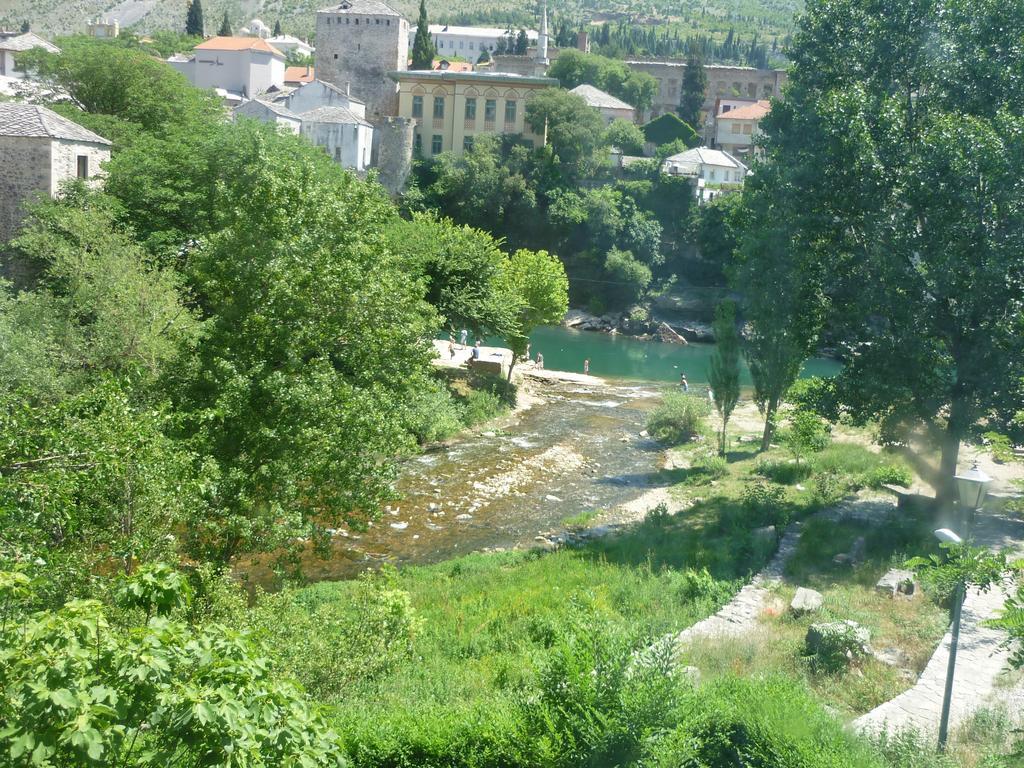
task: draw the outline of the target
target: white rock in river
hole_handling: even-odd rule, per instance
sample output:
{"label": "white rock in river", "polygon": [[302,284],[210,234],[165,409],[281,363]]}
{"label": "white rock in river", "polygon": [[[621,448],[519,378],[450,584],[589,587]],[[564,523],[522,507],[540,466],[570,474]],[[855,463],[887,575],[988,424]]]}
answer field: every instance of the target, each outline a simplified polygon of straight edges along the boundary
{"label": "white rock in river", "polygon": [[545,498],[546,501],[551,502],[560,502],[563,500],[558,497],[553,495],[547,495]]}
{"label": "white rock in river", "polygon": [[454,517],[458,521],[467,521],[472,519],[472,515],[464,513]]}
{"label": "white rock in river", "polygon": [[403,530],[408,527],[409,523],[407,522],[397,522],[392,524],[391,522],[390,527],[396,530]]}

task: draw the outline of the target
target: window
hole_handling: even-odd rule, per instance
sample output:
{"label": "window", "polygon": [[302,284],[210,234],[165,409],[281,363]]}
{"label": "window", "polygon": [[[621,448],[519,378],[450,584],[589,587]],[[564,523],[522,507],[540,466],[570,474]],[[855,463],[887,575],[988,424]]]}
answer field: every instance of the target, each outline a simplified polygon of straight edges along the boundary
{"label": "window", "polygon": [[464,46],[464,41],[460,40],[459,43],[459,47],[461,50]]}
{"label": "window", "polygon": [[465,119],[468,121],[476,121],[476,98],[467,98],[465,104]]}
{"label": "window", "polygon": [[375,19],[375,24],[379,25],[380,23],[380,19]]}
{"label": "window", "polygon": [[493,123],[496,118],[496,99],[485,99],[485,121]]}
{"label": "window", "polygon": [[734,134],[742,134],[742,125],[737,122],[733,122],[731,126],[731,132]]}
{"label": "window", "polygon": [[417,153],[422,151],[422,135],[417,132],[414,136],[414,149]]}
{"label": "window", "polygon": [[472,41],[471,41],[469,43],[469,50],[475,50],[474,45],[475,47],[475,43]]}
{"label": "window", "polygon": [[81,179],[85,179],[89,178],[89,169],[88,156],[82,155],[77,155],[77,177]]}
{"label": "window", "polygon": [[514,124],[516,120],[517,108],[517,101],[510,100],[505,102],[505,120],[506,124]]}
{"label": "window", "polygon": [[444,115],[444,96],[435,96],[433,103],[433,115],[434,119],[443,119]]}
{"label": "window", "polygon": [[471,136],[465,136],[463,140],[463,151],[468,152],[472,150],[473,146],[474,138]]}
{"label": "window", "polygon": [[711,182],[716,180],[716,171],[712,168],[709,172],[708,178]]}
{"label": "window", "polygon": [[334,155],[335,161],[341,163],[341,149],[340,145],[335,147]]}
{"label": "window", "polygon": [[743,133],[746,135],[751,135],[752,133],[752,125],[748,123],[743,126]]}
{"label": "window", "polygon": [[442,151],[442,136],[438,134],[434,134],[432,137],[431,146],[431,153],[434,155],[440,154]]}
{"label": "window", "polygon": [[355,24],[358,25],[359,25],[359,20],[357,17],[355,20]]}
{"label": "window", "polygon": [[423,96],[413,96],[412,103],[412,117],[417,118],[422,118],[423,114]]}
{"label": "window", "polygon": [[336,52],[334,55],[333,53],[333,57],[336,61],[338,59],[338,55]]}

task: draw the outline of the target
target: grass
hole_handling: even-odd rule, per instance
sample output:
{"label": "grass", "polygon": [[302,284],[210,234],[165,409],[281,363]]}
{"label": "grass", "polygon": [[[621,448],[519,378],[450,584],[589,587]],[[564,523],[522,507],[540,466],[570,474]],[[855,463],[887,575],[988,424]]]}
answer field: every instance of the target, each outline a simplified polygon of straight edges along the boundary
{"label": "grass", "polygon": [[567,528],[574,529],[586,528],[595,518],[601,514],[601,510],[585,510],[575,515],[564,518],[562,522]]}

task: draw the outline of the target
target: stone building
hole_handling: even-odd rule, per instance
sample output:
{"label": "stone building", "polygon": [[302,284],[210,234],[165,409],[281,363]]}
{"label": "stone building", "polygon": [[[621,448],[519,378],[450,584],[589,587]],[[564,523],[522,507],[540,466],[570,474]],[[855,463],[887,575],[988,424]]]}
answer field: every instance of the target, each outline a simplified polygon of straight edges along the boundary
{"label": "stone building", "polygon": [[245,102],[233,110],[233,117],[236,121],[240,118],[249,118],[275,124],[278,128],[293,134],[300,134],[302,119],[300,115],[294,113],[283,104],[264,100],[259,97]]}
{"label": "stone building", "polygon": [[366,105],[365,118],[373,124],[398,113],[398,88],[396,82],[388,77],[388,73],[407,69],[409,52],[409,23],[398,12],[380,0],[342,0],[341,4],[318,11],[316,21],[316,44],[315,69],[317,78],[345,90],[350,89],[352,94]]}
{"label": "stone building", "polygon": [[526,101],[537,91],[558,86],[558,81],[552,78],[490,72],[401,71],[389,73],[400,88],[398,116],[415,121],[414,146],[425,157],[447,152],[459,155],[472,146],[475,136],[482,134],[518,134],[526,144],[540,146],[546,142],[546,136],[534,133],[525,122]]}
{"label": "stone building", "polygon": [[333,160],[344,167],[358,171],[365,171],[370,166],[373,137],[373,125],[344,107],[322,107],[302,114],[301,135],[315,145],[323,148]]}
{"label": "stone building", "polygon": [[715,131],[714,146],[740,158],[749,158],[753,153],[755,142],[760,134],[759,122],[771,111],[771,103],[765,99],[754,102],[735,106],[730,104],[722,105],[714,118]]}
{"label": "stone building", "polygon": [[6,77],[18,79],[24,79],[24,73],[15,70],[15,58],[18,53],[35,48],[41,48],[52,53],[60,53],[60,49],[56,46],[31,32],[23,33],[9,33],[0,31],[0,77]]}
{"label": "stone building", "polygon": [[582,84],[569,91],[584,99],[591,108],[599,112],[607,124],[619,119],[633,122],[635,117],[635,110],[631,105],[589,84]]}
{"label": "stone building", "polygon": [[[783,70],[763,70],[747,67],[720,65],[705,65],[708,84],[700,119],[702,125],[713,112],[716,100],[729,97],[754,100],[780,97],[788,74]],[[642,113],[642,121],[646,122],[664,113],[677,111],[680,101],[683,76],[686,68],[685,60],[632,60],[625,63],[634,71],[647,72],[658,81],[658,91],[651,106]],[[692,126],[699,131],[702,126]]]}
{"label": "stone building", "polygon": [[102,19],[96,19],[87,23],[86,35],[100,39],[109,39],[119,37],[120,28],[118,20],[109,21]]}
{"label": "stone building", "polygon": [[360,118],[366,119],[366,105],[360,100],[352,96],[350,92],[315,78],[312,82],[300,86],[279,100],[283,102],[288,109],[295,113],[303,113],[323,107],[341,107],[347,109]]}
{"label": "stone building", "polygon": [[24,215],[24,205],[41,194],[55,196],[64,180],[79,178],[96,182],[102,177],[101,164],[109,159],[111,142],[98,135],[44,107],[12,102],[0,102],[0,244],[12,238]]}

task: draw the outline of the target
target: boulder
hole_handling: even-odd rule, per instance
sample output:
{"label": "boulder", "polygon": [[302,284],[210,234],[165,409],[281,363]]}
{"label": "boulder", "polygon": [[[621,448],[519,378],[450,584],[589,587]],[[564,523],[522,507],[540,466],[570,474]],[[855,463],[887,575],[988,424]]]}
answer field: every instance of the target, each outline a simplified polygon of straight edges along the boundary
{"label": "boulder", "polygon": [[892,568],[877,581],[875,588],[876,592],[893,598],[896,594],[913,595],[916,591],[913,571],[902,569]]}
{"label": "boulder", "polygon": [[686,345],[688,342],[684,337],[665,322],[661,322],[658,326],[656,335],[662,342]]}
{"label": "boulder", "polygon": [[907,669],[911,667],[911,660],[908,654],[903,650],[896,648],[885,648],[873,651],[873,657],[879,662],[892,667],[900,669]]}
{"label": "boulder", "polygon": [[680,326],[681,335],[688,341],[698,343],[715,343],[715,338],[713,328],[710,324],[697,322],[688,322],[687,324]]}
{"label": "boulder", "polygon": [[791,611],[796,615],[802,615],[808,613],[816,612],[821,609],[823,602],[823,595],[819,592],[810,588],[799,587],[795,595],[790,604]]}

